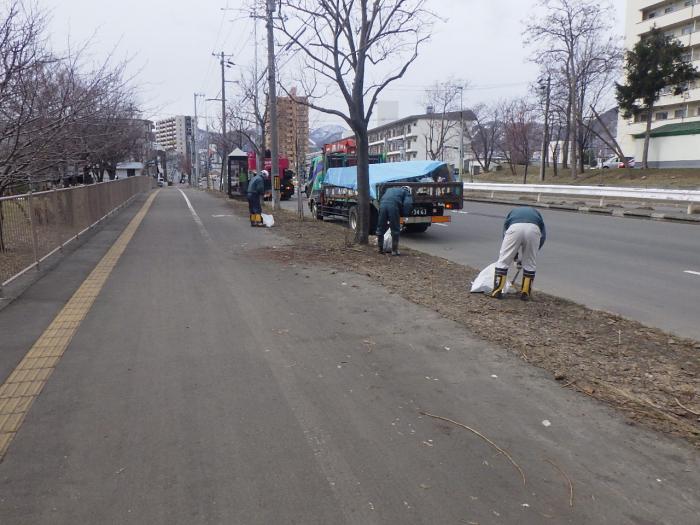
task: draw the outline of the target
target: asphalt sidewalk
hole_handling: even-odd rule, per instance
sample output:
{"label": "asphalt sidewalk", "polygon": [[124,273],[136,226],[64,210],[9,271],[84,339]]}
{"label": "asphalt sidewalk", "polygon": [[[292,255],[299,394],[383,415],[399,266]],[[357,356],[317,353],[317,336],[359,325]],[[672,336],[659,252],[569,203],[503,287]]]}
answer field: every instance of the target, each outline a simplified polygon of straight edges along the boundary
{"label": "asphalt sidewalk", "polygon": [[[474,337],[457,324],[391,294],[360,276],[301,264],[269,261],[261,250],[286,243],[271,230],[251,228],[220,199],[199,191],[186,191],[194,213],[176,188],[161,191],[24,423],[0,467],[0,520],[3,524],[76,523],[350,523],[687,524],[698,524],[700,465],[697,451],[684,444],[628,425],[603,405],[560,387],[543,372]],[[68,258],[0,313],[0,370],[3,380],[73,291],[104,247],[90,241],[73,255],[90,254],[74,271]],[[513,464],[481,437],[461,427],[420,414],[427,411],[466,424],[509,453],[526,476],[526,485]]]}

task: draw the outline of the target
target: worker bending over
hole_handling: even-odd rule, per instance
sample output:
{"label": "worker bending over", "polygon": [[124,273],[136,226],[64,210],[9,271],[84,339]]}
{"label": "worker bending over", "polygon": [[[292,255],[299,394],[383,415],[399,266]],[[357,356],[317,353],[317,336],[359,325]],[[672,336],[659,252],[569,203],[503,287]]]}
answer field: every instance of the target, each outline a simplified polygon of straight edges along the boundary
{"label": "worker bending over", "polygon": [[535,209],[531,207],[517,207],[510,211],[505,220],[503,231],[503,239],[498,260],[495,271],[493,297],[501,299],[506,286],[508,269],[516,258],[519,252],[523,268],[523,277],[520,298],[528,301],[532,292],[532,285],[535,276],[537,251],[544,245],[546,238],[546,228],[541,214]]}
{"label": "worker bending over", "polygon": [[411,187],[406,186],[401,187],[392,187],[386,190],[380,199],[379,216],[376,230],[378,247],[379,253],[384,253],[383,237],[389,227],[392,237],[392,255],[396,256],[400,255],[398,248],[401,227],[400,218],[402,215],[406,217],[411,213],[413,203]]}
{"label": "worker bending over", "polygon": [[267,171],[263,170],[254,176],[249,182],[247,190],[247,197],[249,205],[249,209],[251,226],[263,226],[262,216],[261,199],[264,193],[264,179],[267,175]]}

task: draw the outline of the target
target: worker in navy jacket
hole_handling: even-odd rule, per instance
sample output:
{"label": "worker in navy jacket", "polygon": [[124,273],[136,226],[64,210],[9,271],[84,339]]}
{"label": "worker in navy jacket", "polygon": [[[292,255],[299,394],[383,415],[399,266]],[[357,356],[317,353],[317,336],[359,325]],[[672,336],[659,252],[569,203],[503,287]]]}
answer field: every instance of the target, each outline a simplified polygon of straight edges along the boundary
{"label": "worker in navy jacket", "polygon": [[249,209],[251,226],[260,226],[263,224],[262,217],[261,198],[264,193],[264,178],[268,173],[264,170],[254,176],[249,182],[247,190],[247,198],[249,205]]}
{"label": "worker in navy jacket", "polygon": [[536,268],[536,259],[538,251],[544,245],[546,238],[546,228],[541,214],[535,208],[522,206],[515,208],[508,214],[504,222],[503,237],[499,258],[496,267],[492,297],[502,298],[507,280],[508,269],[519,254],[523,269],[523,278],[520,297],[524,300],[528,300],[532,292],[532,284],[534,280]]}
{"label": "worker in navy jacket", "polygon": [[406,217],[411,213],[413,202],[411,188],[407,186],[401,187],[392,187],[386,190],[380,198],[379,215],[376,231],[379,254],[384,252],[383,238],[388,228],[391,230],[392,240],[392,255],[396,256],[400,255],[398,248],[401,225],[400,218],[402,216]]}

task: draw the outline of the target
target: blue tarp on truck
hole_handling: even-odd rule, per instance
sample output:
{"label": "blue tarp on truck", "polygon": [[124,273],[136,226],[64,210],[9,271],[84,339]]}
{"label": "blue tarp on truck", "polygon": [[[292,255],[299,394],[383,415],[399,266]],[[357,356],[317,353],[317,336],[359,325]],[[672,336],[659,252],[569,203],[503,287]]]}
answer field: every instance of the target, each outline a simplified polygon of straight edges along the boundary
{"label": "blue tarp on truck", "polygon": [[[432,177],[433,173],[439,170],[446,171],[446,163],[441,161],[407,161],[403,162],[372,164],[369,165],[369,175],[370,197],[375,200],[377,196],[377,185],[385,183],[402,181],[411,182],[417,182],[428,177]],[[323,184],[342,187],[350,189],[357,189],[357,171],[356,166],[340,168],[332,168],[328,170]]]}

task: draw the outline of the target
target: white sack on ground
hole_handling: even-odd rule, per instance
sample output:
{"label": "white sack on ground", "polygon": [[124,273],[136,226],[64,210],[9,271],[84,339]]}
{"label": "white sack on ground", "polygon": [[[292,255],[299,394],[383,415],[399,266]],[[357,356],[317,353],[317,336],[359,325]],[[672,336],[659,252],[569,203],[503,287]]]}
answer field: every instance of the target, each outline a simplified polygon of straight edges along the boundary
{"label": "white sack on ground", "polygon": [[[471,292],[474,293],[490,293],[493,291],[493,287],[495,275],[496,263],[494,262],[481,271],[472,283]],[[509,281],[506,284],[505,293],[512,293],[516,291]]]}
{"label": "white sack on ground", "polygon": [[266,227],[270,228],[270,227],[274,226],[274,218],[272,215],[266,214],[261,214],[263,223]]}
{"label": "white sack on ground", "polygon": [[383,248],[385,252],[387,252],[391,251],[392,247],[392,238],[391,231],[387,230],[384,235],[383,244]]}

